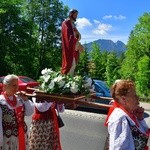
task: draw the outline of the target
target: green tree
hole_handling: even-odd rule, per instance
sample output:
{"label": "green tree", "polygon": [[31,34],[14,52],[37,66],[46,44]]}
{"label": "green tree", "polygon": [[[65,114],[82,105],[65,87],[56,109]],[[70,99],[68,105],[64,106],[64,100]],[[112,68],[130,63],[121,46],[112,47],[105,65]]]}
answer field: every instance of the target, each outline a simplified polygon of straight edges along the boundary
{"label": "green tree", "polygon": [[0,36],[1,38],[0,43],[1,49],[1,53],[3,57],[0,61],[1,66],[0,74],[5,75],[9,73],[21,74],[30,76],[31,77],[38,78],[40,72],[43,68],[48,67],[55,69],[59,69],[61,65],[61,31],[60,33],[61,22],[67,17],[68,7],[63,5],[63,3],[56,0],[42,0],[44,1],[36,0],[29,1],[23,0],[1,0],[0,7]]}
{"label": "green tree", "polygon": [[146,56],[150,57],[150,52],[149,54],[150,48],[150,28],[149,24],[150,20],[150,13],[144,13],[144,15],[139,18],[139,21],[135,26],[131,32],[130,35],[127,45],[127,50],[125,54],[125,58],[121,69],[121,73],[124,79],[125,78],[129,78],[135,80],[135,77],[138,70],[137,70],[138,68],[137,63],[138,65],[138,60],[145,55],[148,55]]}
{"label": "green tree", "polygon": [[[105,78],[105,70],[106,66],[105,64],[106,60],[105,62],[106,58],[101,56],[103,55],[102,54],[100,50],[100,46],[96,43],[93,43],[92,46],[92,51],[91,49],[89,56],[90,54],[90,65],[91,67],[89,73],[90,71],[90,76],[93,78],[104,80]],[[105,58],[105,60],[102,59]]]}
{"label": "green tree", "polygon": [[[148,95],[149,89],[149,83],[146,82],[149,82],[149,77],[147,76],[147,72],[143,71],[146,69],[146,70],[150,70],[150,65],[146,65],[149,64],[146,59],[150,58],[150,28],[149,24],[150,20],[150,13],[144,13],[139,19],[139,21],[135,26],[131,32],[127,45],[127,50],[125,54],[125,58],[121,69],[121,73],[123,78],[128,78],[134,80],[137,84],[137,88],[139,92],[139,94],[143,95]],[[148,83],[148,87],[147,85]],[[144,90],[146,91],[143,91]]]}
{"label": "green tree", "polygon": [[14,73],[18,75],[27,75],[31,77],[35,77],[36,68],[34,66],[35,62],[34,51],[35,47],[33,46],[36,40],[35,36],[31,36],[30,33],[34,28],[34,23],[26,19],[23,12],[27,10],[23,7],[27,5],[25,0],[12,0],[8,1],[2,0],[0,4],[0,8],[3,10],[0,14],[0,19],[1,19],[0,23],[1,29],[0,35],[1,39],[0,43],[2,55],[3,56],[1,60],[2,62],[0,63],[3,70],[1,71],[1,75],[5,75],[10,73]]}
{"label": "green tree", "polygon": [[38,73],[39,76],[41,70],[44,68],[51,68],[55,70],[59,70],[61,65],[61,31],[60,29],[62,21],[66,18],[68,10],[68,7],[63,5],[63,3],[58,0],[42,0],[44,1],[38,0],[31,0],[33,1],[29,1],[28,6],[28,19],[33,21],[35,23],[37,30],[36,29],[36,34],[38,41],[36,44],[37,46],[36,52],[36,56],[38,63],[37,67]]}
{"label": "green tree", "polygon": [[107,67],[106,69],[107,65],[107,59],[109,58],[107,58],[109,54],[109,52],[108,51],[104,51],[102,52],[101,53],[101,63],[102,69],[101,70],[103,74],[102,75],[102,80],[107,81],[106,71]]}
{"label": "green tree", "polygon": [[109,53],[107,57],[106,70],[106,79],[107,83],[109,86],[112,85],[112,84],[116,79],[120,79],[119,71],[120,67],[119,59],[117,57],[116,53]]}
{"label": "green tree", "polygon": [[76,69],[77,74],[78,74],[82,76],[88,76],[89,74],[89,55],[87,51],[87,49],[85,46],[85,51],[81,53],[80,54],[79,62],[78,63]]}
{"label": "green tree", "polygon": [[[21,57],[22,54],[25,55],[24,48],[27,47],[29,39],[28,28],[29,25],[27,21],[21,16],[21,11],[24,0],[1,0],[0,7],[0,39],[1,55],[2,57],[0,61],[1,66],[0,69],[2,69],[0,72],[1,75],[5,75],[9,73],[14,73],[18,74],[18,66],[22,66],[22,65],[19,61]],[[25,63],[25,59],[24,62],[22,63]]]}
{"label": "green tree", "polygon": [[143,56],[143,58],[142,56],[138,62],[138,71],[135,78],[136,80],[137,90],[139,95],[143,96],[147,96],[149,95],[150,97],[150,80],[149,76],[150,72],[149,65],[150,67],[150,58],[146,55]]}

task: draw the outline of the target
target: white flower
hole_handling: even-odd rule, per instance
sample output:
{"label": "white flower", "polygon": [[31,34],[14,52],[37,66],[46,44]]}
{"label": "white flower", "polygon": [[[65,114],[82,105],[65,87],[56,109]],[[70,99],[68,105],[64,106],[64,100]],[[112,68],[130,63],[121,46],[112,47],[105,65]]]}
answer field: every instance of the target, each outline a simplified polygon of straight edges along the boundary
{"label": "white flower", "polygon": [[79,89],[78,90],[78,85],[74,82],[71,84],[70,91],[75,94],[77,93]]}
{"label": "white flower", "polygon": [[41,87],[44,91],[45,85],[44,81],[41,85]]}
{"label": "white flower", "polygon": [[48,82],[49,78],[50,80],[50,75],[44,75],[43,78],[45,82]]}
{"label": "white flower", "polygon": [[59,86],[59,88],[63,87],[65,83],[64,78],[62,75],[57,76],[59,77],[54,78],[54,82],[56,82]]}
{"label": "white flower", "polygon": [[54,82],[58,82],[64,79],[65,78],[60,75],[54,78]]}
{"label": "white flower", "polygon": [[[44,92],[47,92],[51,94],[55,93],[60,94],[67,94],[71,93],[75,94],[80,93],[86,91],[88,91],[91,87],[92,83],[92,79],[90,78],[87,79],[86,82],[85,81],[82,77],[78,75],[71,77],[67,75],[63,75],[59,72],[56,72],[51,69],[46,68],[41,71],[42,76],[40,76],[41,88]],[[83,84],[85,83],[85,85]]]}
{"label": "white flower", "polygon": [[43,75],[47,73],[47,68],[46,68],[42,70],[41,73]]}
{"label": "white flower", "polygon": [[65,84],[65,80],[64,82],[63,80],[58,83],[59,84],[59,88],[62,88]]}
{"label": "white flower", "polygon": [[85,85],[84,83],[85,88],[91,87],[92,83],[92,79],[90,78],[89,78],[85,80]]}
{"label": "white flower", "polygon": [[55,82],[52,80],[48,86],[49,89],[53,89],[55,85]]}
{"label": "white flower", "polygon": [[65,84],[64,89],[66,88],[70,88],[71,87],[71,83],[69,82]]}
{"label": "white flower", "polygon": [[43,75],[48,74],[53,72],[51,68],[49,69],[46,68],[42,70],[41,73]]}

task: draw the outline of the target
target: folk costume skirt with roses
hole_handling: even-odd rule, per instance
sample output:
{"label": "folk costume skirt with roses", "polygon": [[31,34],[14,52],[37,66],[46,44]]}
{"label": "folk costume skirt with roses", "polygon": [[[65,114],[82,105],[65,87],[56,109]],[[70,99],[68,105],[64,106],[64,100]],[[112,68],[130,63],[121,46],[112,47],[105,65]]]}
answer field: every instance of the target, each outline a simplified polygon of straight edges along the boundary
{"label": "folk costume skirt with roses", "polygon": [[32,118],[32,121],[30,129],[29,144],[30,150],[62,150],[60,142],[60,137],[59,130],[55,108],[50,108],[48,111],[44,112],[39,112],[35,107],[35,113]]}

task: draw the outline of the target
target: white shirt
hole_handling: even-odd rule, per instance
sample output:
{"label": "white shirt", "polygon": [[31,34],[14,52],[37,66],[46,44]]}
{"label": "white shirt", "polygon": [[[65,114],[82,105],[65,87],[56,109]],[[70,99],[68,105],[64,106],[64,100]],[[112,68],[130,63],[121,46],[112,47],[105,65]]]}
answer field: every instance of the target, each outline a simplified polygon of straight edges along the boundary
{"label": "white shirt", "polygon": [[[38,102],[37,104],[36,99],[37,98],[32,98],[32,100],[35,106],[35,107],[39,110],[37,111],[44,112],[48,110],[50,110],[48,109],[52,106],[53,102],[48,102],[46,101],[42,102]],[[57,106],[58,113],[59,112],[64,112],[65,106],[64,108],[64,104],[61,104],[60,105],[62,105],[62,109],[60,110],[59,108],[59,103]]]}
{"label": "white shirt", "polygon": [[[110,116],[108,120],[108,124],[109,140],[109,150],[135,150],[134,143],[131,130],[130,129],[129,123],[127,122],[129,121],[131,125],[135,125],[135,124],[131,118],[121,109],[119,108],[115,108],[115,109]],[[141,120],[143,121],[139,121],[139,130],[144,133],[148,130],[148,127],[145,121],[146,120]],[[126,120],[128,119],[128,121]]]}

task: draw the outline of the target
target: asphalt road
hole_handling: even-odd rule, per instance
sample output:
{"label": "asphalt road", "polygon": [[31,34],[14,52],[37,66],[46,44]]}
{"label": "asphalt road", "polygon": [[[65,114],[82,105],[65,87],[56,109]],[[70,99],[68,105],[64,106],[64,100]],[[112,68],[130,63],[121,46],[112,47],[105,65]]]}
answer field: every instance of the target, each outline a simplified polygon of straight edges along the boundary
{"label": "asphalt road", "polygon": [[64,121],[65,125],[64,127],[60,129],[62,145],[63,150],[103,150],[104,145],[107,134],[107,129],[104,125],[105,115],[101,114],[92,113],[83,111],[67,110],[61,115]]}

